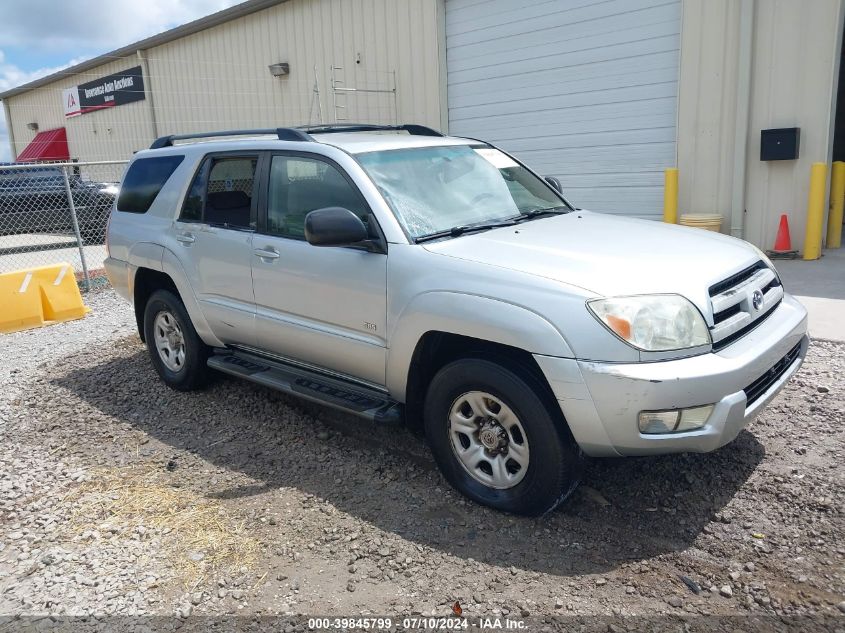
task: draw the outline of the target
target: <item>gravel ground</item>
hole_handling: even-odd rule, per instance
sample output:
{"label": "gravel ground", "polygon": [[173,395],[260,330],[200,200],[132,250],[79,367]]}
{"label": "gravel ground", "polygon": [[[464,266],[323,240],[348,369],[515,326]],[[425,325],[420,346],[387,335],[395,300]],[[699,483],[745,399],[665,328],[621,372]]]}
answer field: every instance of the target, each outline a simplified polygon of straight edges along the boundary
{"label": "gravel ground", "polygon": [[72,616],[160,614],[185,619],[188,615],[401,614],[449,615],[456,600],[469,616],[543,617],[597,615],[623,617],[648,615],[778,616],[768,623],[795,616],[838,616],[845,611],[844,459],[845,346],[814,341],[802,372],[736,441],[713,454],[593,461],[581,489],[554,514],[540,519],[515,518],[474,505],[453,492],[437,472],[424,442],[403,429],[376,429],[317,407],[307,406],[257,386],[221,376],[205,393],[177,394],[158,381],[135,331],[131,308],[108,290],[86,297],[94,312],[82,320],[0,337],[0,614]]}

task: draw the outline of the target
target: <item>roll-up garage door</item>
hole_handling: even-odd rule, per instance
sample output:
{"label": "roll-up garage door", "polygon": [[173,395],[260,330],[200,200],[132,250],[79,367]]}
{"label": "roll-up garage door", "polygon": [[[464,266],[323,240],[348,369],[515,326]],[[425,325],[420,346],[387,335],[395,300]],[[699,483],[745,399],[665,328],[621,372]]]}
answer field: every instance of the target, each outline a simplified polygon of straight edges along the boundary
{"label": "roll-up garage door", "polygon": [[515,154],[540,173],[559,177],[568,198],[578,206],[596,211],[656,218],[662,214],[663,169],[674,165],[681,14],[681,0],[446,0],[446,50],[448,93],[449,133],[488,140]]}

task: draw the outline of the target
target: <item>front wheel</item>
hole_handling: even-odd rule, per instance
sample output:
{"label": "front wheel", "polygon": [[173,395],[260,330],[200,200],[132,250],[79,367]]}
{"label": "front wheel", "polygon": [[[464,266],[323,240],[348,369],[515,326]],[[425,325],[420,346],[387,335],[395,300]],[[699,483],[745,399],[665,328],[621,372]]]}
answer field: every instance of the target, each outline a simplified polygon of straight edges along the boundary
{"label": "front wheel", "polygon": [[496,363],[481,359],[464,359],[449,364],[439,371],[430,384],[425,403],[425,427],[436,461],[447,479],[457,490],[477,502],[503,511],[527,515],[540,515],[553,509],[570,495],[580,480],[584,459],[560,415],[550,410],[541,394],[542,385],[527,372],[525,378]]}
{"label": "front wheel", "polygon": [[199,388],[205,384],[209,371],[207,364],[209,349],[199,337],[182,302],[177,295],[167,290],[157,290],[149,297],[144,314],[144,327],[145,339],[152,362],[161,379],[169,386],[180,391],[187,391]]}

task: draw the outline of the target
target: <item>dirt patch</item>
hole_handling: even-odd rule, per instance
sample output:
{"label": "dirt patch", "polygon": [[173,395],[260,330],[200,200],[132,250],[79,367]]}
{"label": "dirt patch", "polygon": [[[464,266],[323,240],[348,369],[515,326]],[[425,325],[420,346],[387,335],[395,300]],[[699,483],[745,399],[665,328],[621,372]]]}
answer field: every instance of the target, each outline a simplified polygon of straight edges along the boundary
{"label": "dirt patch", "polygon": [[[798,617],[839,614],[845,607],[845,531],[843,525],[845,442],[845,346],[815,341],[803,369],[781,394],[734,442],[715,453],[591,461],[582,489],[553,514],[537,520],[509,516],[469,503],[444,483],[423,440],[402,429],[375,428],[234,379],[221,378],[205,392],[185,394],[168,390],[157,378],[127,316],[100,315],[100,339],[71,350],[38,338],[43,365],[32,367],[13,351],[4,377],[1,467],[9,476],[0,482],[0,613],[109,614],[447,614],[458,600],[465,614],[527,617],[652,615]],[[126,540],[101,530],[98,538],[59,538],[79,517],[94,525],[117,520],[129,530]],[[167,590],[189,551],[208,555],[187,571],[196,580],[189,589]],[[80,322],[53,327],[46,336],[72,336]],[[207,541],[191,515],[208,524],[223,516]],[[131,535],[135,522],[150,528],[139,540]],[[215,553],[214,544],[234,547],[234,554]],[[171,517],[180,527],[164,530]],[[33,345],[33,336],[14,345]],[[227,543],[228,534],[245,545]]]}

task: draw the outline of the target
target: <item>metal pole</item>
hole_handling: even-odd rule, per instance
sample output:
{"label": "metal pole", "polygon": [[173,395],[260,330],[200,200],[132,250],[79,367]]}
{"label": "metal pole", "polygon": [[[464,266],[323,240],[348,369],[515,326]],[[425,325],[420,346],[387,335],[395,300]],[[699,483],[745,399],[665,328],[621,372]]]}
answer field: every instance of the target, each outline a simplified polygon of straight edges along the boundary
{"label": "metal pole", "polygon": [[67,170],[67,166],[63,166],[62,170],[65,190],[71,215],[72,223],[79,250],[81,263],[85,280],[86,291],[91,291],[91,283],[87,267],[83,243],[78,223],[74,200],[73,199]]}

